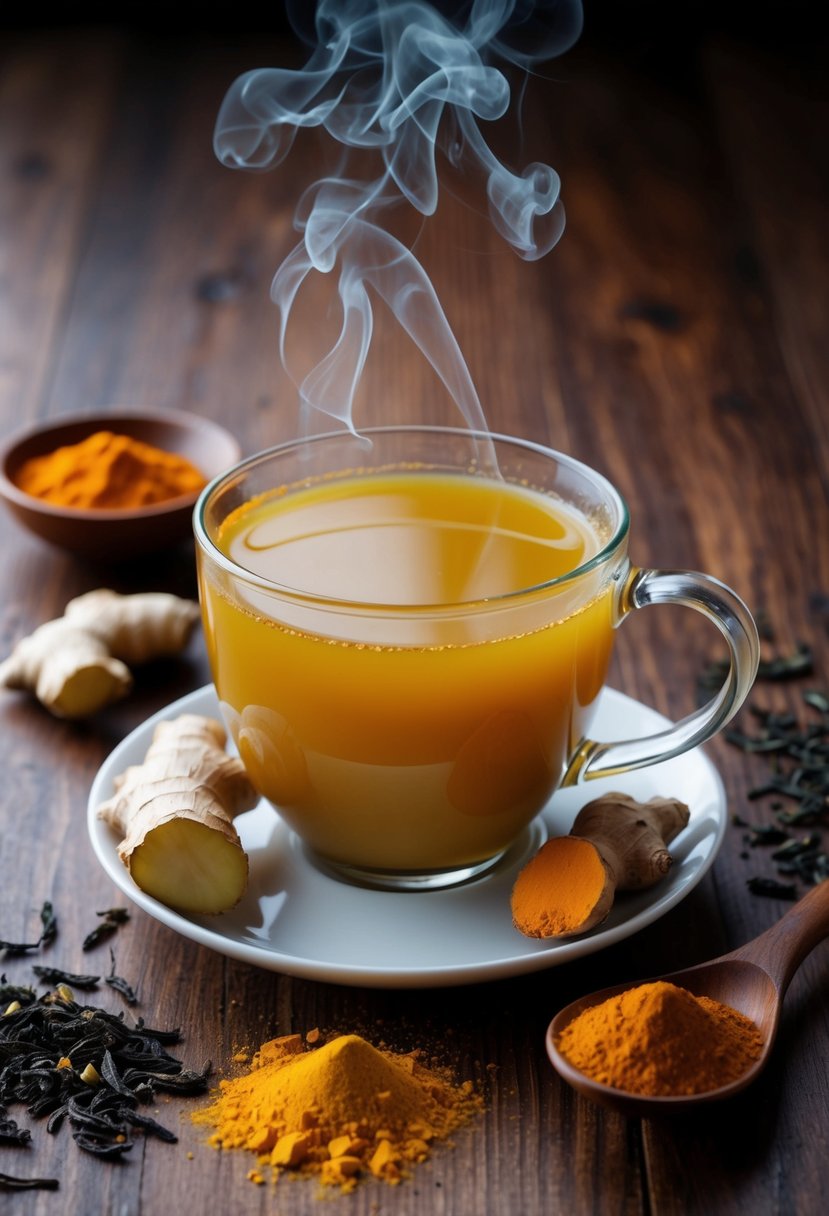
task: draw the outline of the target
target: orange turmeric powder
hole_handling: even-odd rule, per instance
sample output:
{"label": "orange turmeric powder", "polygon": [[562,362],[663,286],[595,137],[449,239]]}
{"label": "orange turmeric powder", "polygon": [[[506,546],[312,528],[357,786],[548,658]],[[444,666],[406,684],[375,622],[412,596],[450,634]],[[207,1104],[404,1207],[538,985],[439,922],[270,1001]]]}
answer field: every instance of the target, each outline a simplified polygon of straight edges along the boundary
{"label": "orange turmeric powder", "polygon": [[359,1035],[343,1035],[310,1050],[298,1033],[266,1042],[253,1057],[250,1072],[222,1082],[210,1106],[194,1113],[193,1122],[214,1128],[208,1140],[216,1148],[247,1150],[257,1155],[257,1174],[268,1167],[276,1177],[286,1169],[347,1191],[353,1189],[361,1176],[372,1175],[386,1183],[397,1184],[430,1155],[430,1144],[452,1133],[482,1107],[470,1081],[459,1086],[419,1061],[416,1053],[401,1055],[375,1048]]}
{"label": "orange turmeric powder", "polygon": [[100,430],[79,443],[61,447],[50,453],[25,460],[15,477],[16,485],[25,492],[52,504],[82,509],[132,509],[161,502],[200,490],[206,483],[206,478],[189,460],[127,436]]}
{"label": "orange turmeric powder", "polygon": [[582,1011],[558,1035],[555,1043],[560,1053],[575,1067],[595,1081],[629,1093],[653,1096],[696,1094],[718,1089],[740,1078],[760,1055],[764,1041],[755,1023],[731,1007],[661,980],[636,986]]}

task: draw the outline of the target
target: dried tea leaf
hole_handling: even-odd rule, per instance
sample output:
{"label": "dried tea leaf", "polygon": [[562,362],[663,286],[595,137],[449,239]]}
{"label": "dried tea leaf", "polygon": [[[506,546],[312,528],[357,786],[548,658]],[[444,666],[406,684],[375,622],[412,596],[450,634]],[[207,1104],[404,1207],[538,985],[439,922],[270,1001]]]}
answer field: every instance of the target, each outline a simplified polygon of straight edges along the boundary
{"label": "dried tea leaf", "polygon": [[46,944],[54,939],[57,934],[57,919],[50,901],[45,901],[41,910],[40,917],[43,927],[40,938],[40,944]]}
{"label": "dried tea leaf", "polygon": [[110,949],[111,969],[110,974],[104,978],[104,982],[122,995],[128,1004],[133,1005],[138,1004],[138,999],[134,988],[130,985],[126,979],[116,974],[115,969],[115,959],[114,952]]}
{"label": "dried tea leaf", "polygon": [[0,1190],[21,1191],[38,1189],[55,1190],[59,1188],[59,1180],[51,1178],[21,1178],[0,1172]]}
{"label": "dried tea leaf", "polygon": [[91,975],[77,974],[64,971],[58,968],[40,965],[33,965],[33,970],[42,982],[52,984],[65,984],[80,990],[90,990],[98,985],[101,977],[97,975]]}
{"label": "dried tea leaf", "polygon": [[95,913],[102,921],[85,937],[82,946],[83,951],[88,951],[116,932],[118,928],[129,920],[129,910],[123,907],[116,907]]}
{"label": "dried tea leaf", "polygon": [[747,886],[753,894],[789,900],[795,900],[797,896],[797,891],[794,885],[785,884],[769,878],[756,876],[747,880]]}

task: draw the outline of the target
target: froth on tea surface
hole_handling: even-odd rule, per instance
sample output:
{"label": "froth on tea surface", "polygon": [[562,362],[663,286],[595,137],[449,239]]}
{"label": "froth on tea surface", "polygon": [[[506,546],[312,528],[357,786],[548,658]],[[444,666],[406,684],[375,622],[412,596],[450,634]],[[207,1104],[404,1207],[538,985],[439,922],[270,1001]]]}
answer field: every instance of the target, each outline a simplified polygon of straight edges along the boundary
{"label": "froth on tea surface", "polygon": [[[261,496],[231,513],[219,531],[216,544],[243,569],[318,599],[299,627],[293,606],[255,585],[228,581],[202,563],[202,599],[213,672],[228,726],[253,781],[310,846],[335,863],[392,871],[425,871],[478,864],[504,850],[549,799],[572,749],[585,732],[606,672],[612,637],[612,593],[597,575],[591,593],[538,593],[531,617],[489,611],[489,604],[573,572],[601,550],[602,540],[575,509],[546,495],[502,482],[458,474],[398,472],[320,481],[309,488]],[[334,621],[350,620],[343,600],[369,605],[368,614],[355,611],[352,636],[334,631]],[[431,605],[465,605],[471,607],[432,610]]]}

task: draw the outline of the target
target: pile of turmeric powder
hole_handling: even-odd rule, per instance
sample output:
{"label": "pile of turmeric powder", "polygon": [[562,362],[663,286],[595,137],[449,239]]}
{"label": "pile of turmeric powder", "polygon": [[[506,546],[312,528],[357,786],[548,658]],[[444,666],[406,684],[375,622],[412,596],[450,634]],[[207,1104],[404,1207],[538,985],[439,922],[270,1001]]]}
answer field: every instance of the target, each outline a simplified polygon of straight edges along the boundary
{"label": "pile of turmeric powder", "polygon": [[16,485],[28,494],[55,505],[84,509],[131,509],[155,504],[201,490],[207,479],[189,460],[175,453],[168,452],[125,435],[99,430],[80,442],[25,461],[15,475]]}
{"label": "pile of turmeric powder", "polygon": [[216,1149],[244,1149],[256,1155],[256,1166],[248,1175],[254,1182],[264,1182],[268,1171],[277,1178],[285,1169],[346,1191],[355,1188],[361,1175],[370,1175],[394,1185],[409,1175],[413,1166],[428,1159],[432,1142],[446,1138],[481,1109],[481,1101],[470,1081],[458,1085],[420,1061],[417,1053],[403,1055],[376,1048],[356,1034],[342,1035],[310,1050],[299,1034],[275,1039],[260,1046],[247,1073],[221,1083],[211,1105],[194,1113],[193,1122],[214,1128],[208,1140]]}
{"label": "pile of turmeric powder", "polygon": [[557,1036],[556,1047],[567,1060],[592,1080],[629,1093],[662,1097],[703,1093],[721,1088],[740,1078],[761,1054],[764,1041],[756,1025],[749,1018],[729,1006],[662,980],[635,986],[579,1013]]}

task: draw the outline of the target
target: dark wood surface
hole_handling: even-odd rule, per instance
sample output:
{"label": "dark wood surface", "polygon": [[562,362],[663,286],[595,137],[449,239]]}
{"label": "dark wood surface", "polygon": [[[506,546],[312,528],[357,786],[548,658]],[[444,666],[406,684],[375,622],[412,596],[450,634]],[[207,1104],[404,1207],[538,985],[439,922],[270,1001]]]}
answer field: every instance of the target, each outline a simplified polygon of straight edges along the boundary
{"label": "dark wood surface", "polygon": [[[461,200],[446,197],[417,244],[468,359],[492,427],[547,442],[589,462],[616,482],[633,509],[632,559],[641,565],[703,568],[729,583],[772,622],[780,651],[808,642],[816,664],[808,680],[756,687],[751,700],[802,711],[802,688],[829,684],[829,355],[826,72],[809,31],[699,27],[681,29],[590,28],[580,46],[528,87],[524,160],[548,159],[562,175],[568,222],[563,240],[543,262],[521,263]],[[269,278],[293,244],[292,209],[315,152],[302,140],[282,172],[249,176],[221,168],[211,152],[212,125],[225,89],[240,70],[285,59],[277,36],[161,41],[156,32],[91,27],[8,31],[0,45],[0,419],[3,436],[42,418],[114,405],[184,408],[225,422],[251,452],[296,432],[295,399],[279,365]],[[675,910],[630,940],[573,964],[508,982],[445,990],[368,991],[291,978],[236,963],[182,939],[136,908],[116,940],[118,970],[137,984],[147,1022],[182,1026],[186,1060],[230,1069],[233,1049],[292,1031],[355,1031],[446,1051],[461,1075],[482,1081],[488,1109],[478,1125],[397,1189],[369,1183],[336,1203],[353,1214],[742,1213],[815,1213],[828,1184],[829,947],[815,949],[789,991],[774,1059],[762,1079],[731,1104],[671,1123],[630,1121],[590,1106],[558,1081],[544,1057],[544,1029],[557,1008],[593,988],[686,966],[742,944],[773,923],[789,905],[750,894],[746,878],[775,872],[766,850],[745,850],[741,831],[731,826],[711,872]],[[209,679],[200,635],[179,661],[147,667],[129,699],[84,725],[62,724],[19,693],[0,697],[0,937],[36,933],[39,905],[51,898],[61,927],[47,960],[71,970],[109,969],[107,947],[85,956],[79,946],[99,910],[123,901],[94,860],[84,818],[91,779],[112,747],[150,714]],[[314,1186],[255,1187],[245,1180],[248,1160],[207,1150],[186,1119],[187,1102],[163,1102],[164,1121],[181,1127],[177,1146],[142,1141],[123,1165],[102,1164],[36,1124],[31,1149],[0,1148],[0,1172],[60,1177],[60,1191],[2,1196],[0,1209],[29,1216],[70,1211],[155,1216],[169,1211],[310,1213],[319,1210]],[[0,643],[3,653],[74,595],[100,585],[195,594],[192,548],[123,568],[82,563],[33,539],[4,515],[1,520]],[[693,708],[697,673],[719,651],[716,638],[678,609],[656,610],[624,624],[610,683],[675,718]],[[359,420],[456,420],[407,342],[385,328],[374,352],[359,400]],[[718,739],[707,749],[723,777],[730,812],[770,822],[769,804],[746,799],[766,767]],[[0,968],[12,982],[29,982],[31,959],[4,958]]]}

